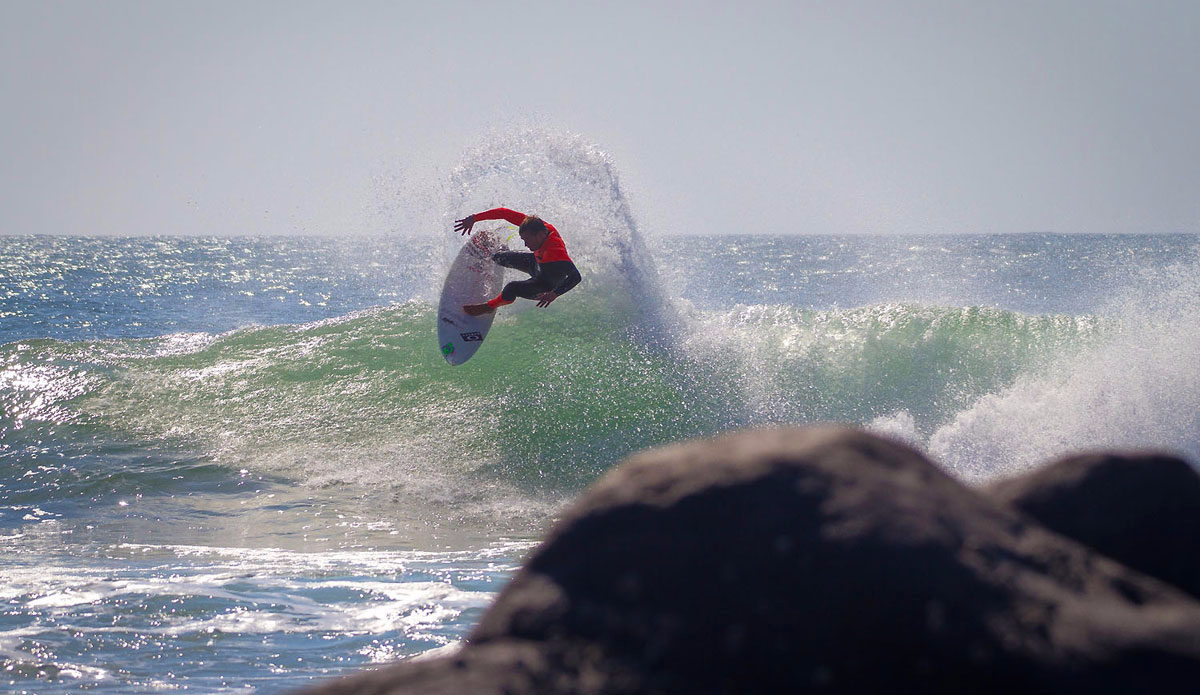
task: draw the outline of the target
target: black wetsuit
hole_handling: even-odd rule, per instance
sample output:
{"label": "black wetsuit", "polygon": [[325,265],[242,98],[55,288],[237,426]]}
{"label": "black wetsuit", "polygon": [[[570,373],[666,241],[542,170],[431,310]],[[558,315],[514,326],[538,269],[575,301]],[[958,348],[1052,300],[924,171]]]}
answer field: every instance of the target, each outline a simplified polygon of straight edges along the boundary
{"label": "black wetsuit", "polygon": [[494,254],[492,258],[497,264],[527,273],[531,276],[529,279],[509,282],[504,287],[500,296],[506,304],[518,298],[535,299],[544,292],[551,291],[560,296],[576,286],[581,280],[581,275],[572,261],[568,260],[547,261],[539,264],[536,260],[534,253],[508,251]]}

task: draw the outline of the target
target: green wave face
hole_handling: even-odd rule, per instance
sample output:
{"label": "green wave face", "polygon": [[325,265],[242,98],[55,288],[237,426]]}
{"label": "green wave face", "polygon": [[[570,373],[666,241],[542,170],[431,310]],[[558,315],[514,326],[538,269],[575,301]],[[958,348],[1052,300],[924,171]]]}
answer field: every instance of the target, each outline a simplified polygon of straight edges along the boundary
{"label": "green wave face", "polygon": [[3,346],[11,387],[22,372],[29,388],[4,390],[26,421],[84,432],[102,430],[112,439],[161,443],[194,451],[224,466],[276,475],[308,484],[425,485],[435,480],[500,482],[528,490],[575,490],[634,450],[740,426],[823,421],[866,423],[903,409],[913,415],[919,431],[930,431],[985,394],[998,391],[1063,350],[1076,350],[1104,334],[1104,326],[1087,318],[1024,316],[1001,310],[890,305],[823,312],[764,306],[717,312],[684,312],[670,330],[650,326],[626,294],[594,292],[543,310],[522,306],[501,315],[475,359],[460,367],[447,366],[434,345],[434,307],[413,301],[309,325],[248,328],[221,335],[192,334],[141,340],[65,343],[50,341]]}

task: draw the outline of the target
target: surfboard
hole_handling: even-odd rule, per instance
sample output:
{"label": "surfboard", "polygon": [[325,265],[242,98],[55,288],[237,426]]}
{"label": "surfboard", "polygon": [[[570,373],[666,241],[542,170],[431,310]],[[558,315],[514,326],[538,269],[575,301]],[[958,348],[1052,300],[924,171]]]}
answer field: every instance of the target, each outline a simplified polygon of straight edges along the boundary
{"label": "surfboard", "polygon": [[495,232],[481,230],[474,233],[462,247],[449,269],[442,290],[437,317],[437,332],[440,351],[450,365],[460,365],[472,357],[482,344],[493,322],[495,311],[477,317],[466,314],[462,309],[463,305],[484,302],[498,294],[503,284],[503,268],[491,260],[492,254],[500,250],[500,241]]}

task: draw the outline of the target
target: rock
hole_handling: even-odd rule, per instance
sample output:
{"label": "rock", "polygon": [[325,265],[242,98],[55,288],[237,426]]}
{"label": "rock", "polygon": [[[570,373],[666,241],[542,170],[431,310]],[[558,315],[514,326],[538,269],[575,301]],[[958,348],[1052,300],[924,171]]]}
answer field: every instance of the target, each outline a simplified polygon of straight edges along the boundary
{"label": "rock", "polygon": [[960,484],[915,451],[901,444],[848,428],[753,430],[636,454],[591,487],[566,513],[481,620],[459,655],[421,663],[406,663],[313,689],[320,693],[568,693],[1003,692],[1182,692],[1200,679],[1200,602],[1113,561]]}
{"label": "rock", "polygon": [[1049,528],[1078,541],[1130,567],[1157,578],[1200,598],[1200,556],[1196,545],[1200,538],[1200,476],[1188,462],[1170,455],[1154,453],[1130,454],[1099,453],[1065,458],[1023,476],[994,483],[985,490],[991,498],[1019,509]]}

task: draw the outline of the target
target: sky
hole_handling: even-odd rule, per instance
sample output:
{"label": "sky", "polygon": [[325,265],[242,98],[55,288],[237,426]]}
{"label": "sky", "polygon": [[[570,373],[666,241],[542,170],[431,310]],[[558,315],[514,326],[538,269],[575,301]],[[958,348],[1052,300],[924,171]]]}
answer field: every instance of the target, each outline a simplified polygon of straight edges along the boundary
{"label": "sky", "polygon": [[2,0],[0,15],[0,234],[187,234],[224,235],[417,233],[413,201],[433,200],[468,152],[493,135],[531,126],[578,135],[609,153],[636,216],[656,233],[1200,233],[1200,2],[1145,0],[935,1],[553,2],[221,2],[82,2]]}

